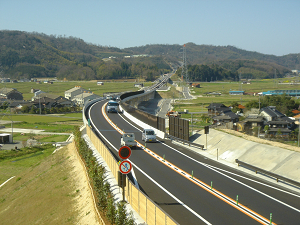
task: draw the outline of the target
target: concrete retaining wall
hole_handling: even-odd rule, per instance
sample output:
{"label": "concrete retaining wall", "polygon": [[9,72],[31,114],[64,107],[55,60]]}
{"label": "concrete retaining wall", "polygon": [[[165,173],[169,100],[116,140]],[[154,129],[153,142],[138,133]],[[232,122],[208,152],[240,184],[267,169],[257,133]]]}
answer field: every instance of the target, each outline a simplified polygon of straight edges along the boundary
{"label": "concrete retaining wall", "polygon": [[[280,175],[294,180],[300,182],[300,153],[294,151],[259,143],[254,142],[219,131],[211,129],[209,134],[207,136],[207,148],[206,152],[213,156],[217,157],[217,148],[218,152],[219,158],[235,164],[235,159],[239,159],[239,160],[263,169]],[[204,144],[206,148],[206,135],[202,133],[200,137],[195,140],[196,143]]]}

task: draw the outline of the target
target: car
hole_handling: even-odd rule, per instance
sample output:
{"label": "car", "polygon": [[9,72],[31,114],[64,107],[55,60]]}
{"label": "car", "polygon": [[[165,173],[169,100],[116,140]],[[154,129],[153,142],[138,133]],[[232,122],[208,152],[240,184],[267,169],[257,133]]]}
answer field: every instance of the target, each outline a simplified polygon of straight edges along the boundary
{"label": "car", "polygon": [[113,112],[116,113],[118,112],[119,104],[118,102],[111,100],[110,100],[107,105],[107,113]]}
{"label": "car", "polygon": [[152,129],[144,129],[142,132],[142,140],[146,142],[157,142],[155,131]]}
{"label": "car", "polygon": [[121,147],[123,146],[127,146],[133,149],[135,149],[137,146],[137,142],[135,141],[135,137],[134,133],[124,133],[121,137],[121,141],[120,145]]}

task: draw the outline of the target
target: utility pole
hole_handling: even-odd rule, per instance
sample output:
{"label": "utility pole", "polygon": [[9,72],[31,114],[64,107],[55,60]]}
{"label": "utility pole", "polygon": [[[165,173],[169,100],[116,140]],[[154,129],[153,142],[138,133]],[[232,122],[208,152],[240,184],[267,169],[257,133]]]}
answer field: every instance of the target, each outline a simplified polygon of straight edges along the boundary
{"label": "utility pole", "polygon": [[182,79],[185,79],[185,82],[188,83],[189,83],[188,71],[187,70],[186,54],[186,46],[184,43],[183,48],[183,63],[181,75]]}

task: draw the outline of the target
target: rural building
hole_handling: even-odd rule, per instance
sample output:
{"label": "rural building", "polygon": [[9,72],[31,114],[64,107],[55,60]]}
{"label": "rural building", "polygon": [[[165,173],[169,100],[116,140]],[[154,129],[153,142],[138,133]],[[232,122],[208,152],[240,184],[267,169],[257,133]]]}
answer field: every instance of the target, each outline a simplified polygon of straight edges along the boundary
{"label": "rural building", "polygon": [[291,131],[295,128],[295,124],[294,121],[277,110],[275,106],[267,106],[269,107],[262,108],[260,113],[259,115],[263,117],[265,122],[264,123],[264,127],[265,125],[269,126],[268,134],[275,135],[280,131],[282,135],[289,135]]}
{"label": "rural building", "polygon": [[57,100],[63,98],[65,97],[63,97],[55,94],[43,92],[42,91],[38,93],[36,91],[35,95],[32,97],[32,101],[35,101],[33,100],[41,98],[45,97],[55,100]]}
{"label": "rural building", "polygon": [[12,100],[23,100],[23,96],[22,93],[13,88],[1,88],[0,91],[0,95],[3,99],[4,98]]}
{"label": "rural building", "polygon": [[85,104],[87,102],[95,99],[100,98],[100,96],[93,94],[95,93],[89,92],[85,92],[80,94],[79,94],[73,97],[72,101],[74,101],[77,105],[81,106]]}
{"label": "rural building", "polygon": [[12,134],[2,133],[0,135],[0,143],[3,144],[8,143],[12,143]]}
{"label": "rural building", "polygon": [[243,132],[245,132],[249,134],[253,134],[253,129],[256,127],[260,127],[262,130],[264,123],[263,117],[258,115],[259,114],[249,114],[247,118],[246,116],[246,119],[237,123],[237,127],[238,131]]}
{"label": "rural building", "polygon": [[208,115],[211,116],[215,124],[227,123],[230,122],[234,123],[238,122],[239,118],[239,116],[232,112],[230,108],[225,106],[224,104],[218,103],[212,103],[207,107],[208,109]]}
{"label": "rural building", "polygon": [[271,91],[263,92],[262,91],[262,95],[273,95],[271,96],[275,95],[273,96],[277,95],[281,95],[285,94],[289,96],[300,96],[300,90],[269,90]]}
{"label": "rural building", "polygon": [[133,85],[135,86],[133,87],[137,87],[142,88],[144,86],[143,83],[137,83]]}
{"label": "rural building", "polygon": [[75,86],[75,87],[70,89],[66,91],[65,92],[65,97],[66,99],[73,100],[74,97],[85,92],[89,92],[88,91],[82,88],[80,87],[82,86]]}
{"label": "rural building", "polygon": [[229,91],[229,95],[244,95],[244,91]]}

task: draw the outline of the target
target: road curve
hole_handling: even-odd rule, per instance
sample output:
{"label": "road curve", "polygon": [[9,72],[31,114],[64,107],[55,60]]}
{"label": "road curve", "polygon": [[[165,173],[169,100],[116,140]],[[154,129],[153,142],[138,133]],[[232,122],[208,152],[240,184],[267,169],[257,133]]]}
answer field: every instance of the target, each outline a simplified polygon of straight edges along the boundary
{"label": "road curve", "polygon": [[123,131],[128,132],[135,132],[136,140],[142,145],[134,151],[130,157],[138,184],[141,190],[174,219],[180,224],[269,224],[270,214],[272,212],[273,220],[273,224],[299,224],[300,212],[300,206],[299,195],[288,190],[284,190],[280,187],[274,185],[201,156],[184,148],[176,146],[166,140],[162,140],[158,143],[147,143],[147,150],[143,147],[145,143],[141,141],[141,128],[137,125],[132,124],[121,114],[109,114],[106,119],[102,109],[107,101],[102,101],[95,104],[90,107],[89,116],[91,123],[97,132],[101,133],[105,138],[113,154],[117,157],[117,151],[120,146],[120,140],[121,134],[110,124],[113,123]]}

